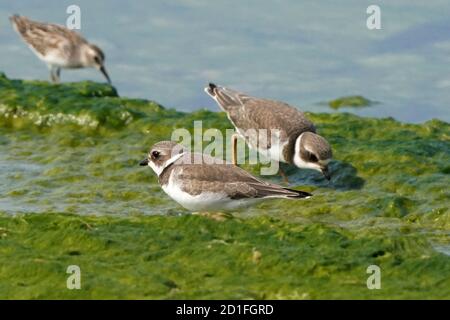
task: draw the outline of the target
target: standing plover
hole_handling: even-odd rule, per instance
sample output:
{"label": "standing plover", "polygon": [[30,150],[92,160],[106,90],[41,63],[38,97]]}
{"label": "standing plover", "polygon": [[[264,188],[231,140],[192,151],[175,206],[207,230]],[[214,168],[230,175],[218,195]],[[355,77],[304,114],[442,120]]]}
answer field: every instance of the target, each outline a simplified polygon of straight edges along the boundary
{"label": "standing plover", "polygon": [[[322,172],[326,179],[330,180],[330,174],[328,168],[328,164],[332,157],[331,147],[325,139],[317,134],[314,124],[306,118],[303,112],[283,102],[253,97],[246,94],[210,83],[205,89],[206,93],[211,96],[226,113],[229,119],[234,126],[238,135],[242,137],[250,147],[269,157],[274,160],[296,165],[296,167],[314,169]],[[267,130],[269,138],[261,139],[259,134],[247,134],[262,129]],[[236,163],[236,135],[234,135],[232,142],[233,163]],[[272,134],[276,137],[275,141],[271,140]]]}
{"label": "standing plover", "polygon": [[271,198],[283,198],[287,199],[306,198],[311,197],[311,193],[289,189],[273,184],[261,181],[239,167],[219,159],[204,154],[187,152],[177,143],[170,141],[161,141],[154,145],[145,159],[140,162],[140,166],[150,166],[157,175],[163,190],[174,200],[186,209],[196,212],[232,210],[242,206],[249,205],[260,200]]}
{"label": "standing plover", "polygon": [[108,82],[111,83],[110,79],[104,65],[105,56],[101,49],[95,45],[90,43],[79,34],[63,26],[53,24],[37,22],[22,16],[14,15],[9,18],[14,28],[25,42],[38,57],[47,64],[50,70],[50,78],[55,83],[59,82],[61,68],[72,69],[90,67],[98,69],[104,75]]}

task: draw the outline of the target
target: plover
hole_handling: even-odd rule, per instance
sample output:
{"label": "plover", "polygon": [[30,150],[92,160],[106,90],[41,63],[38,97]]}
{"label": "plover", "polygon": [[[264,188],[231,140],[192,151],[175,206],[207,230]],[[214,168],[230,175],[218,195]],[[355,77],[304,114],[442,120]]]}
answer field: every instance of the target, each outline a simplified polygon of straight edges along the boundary
{"label": "plover", "polygon": [[25,42],[38,57],[47,64],[50,70],[50,79],[55,83],[59,82],[61,68],[70,69],[83,68],[90,67],[98,69],[105,77],[110,84],[111,82],[104,65],[105,57],[101,49],[95,45],[90,43],[78,33],[63,26],[54,24],[37,22],[22,16],[14,15],[9,18],[14,28]]}
{"label": "plover", "polygon": [[157,175],[163,190],[174,200],[186,209],[196,212],[212,212],[226,210],[231,210],[257,202],[264,199],[275,198],[295,199],[302,198],[307,198],[312,195],[307,192],[284,188],[275,184],[265,182],[258,179],[239,167],[220,159],[211,157],[205,154],[193,153],[184,150],[182,146],[172,141],[162,141],[155,144],[151,149],[147,157],[138,164],[142,166],[150,166]]}
{"label": "plover", "polygon": [[[232,143],[233,164],[236,164],[236,136],[243,138],[249,146],[274,160],[296,165],[298,167],[319,170],[329,181],[331,177],[328,168],[328,164],[332,157],[332,150],[330,144],[322,137],[316,133],[316,129],[313,123],[307,119],[303,112],[283,102],[253,97],[246,94],[210,83],[205,92],[213,98],[226,114],[238,133],[233,136]],[[259,134],[248,134],[248,132],[254,132],[262,129],[267,130],[267,139],[261,139]],[[277,139],[271,140],[272,134]]]}

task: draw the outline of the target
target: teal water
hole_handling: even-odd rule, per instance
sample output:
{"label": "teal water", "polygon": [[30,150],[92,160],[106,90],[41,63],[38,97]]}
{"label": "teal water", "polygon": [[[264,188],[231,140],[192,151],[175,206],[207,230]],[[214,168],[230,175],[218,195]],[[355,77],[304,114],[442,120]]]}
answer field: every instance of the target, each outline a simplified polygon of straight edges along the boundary
{"label": "teal water", "polygon": [[[342,96],[358,94],[379,102],[376,107],[345,111],[367,116],[384,117],[391,116],[401,121],[420,122],[434,118],[449,121],[450,79],[448,67],[450,61],[449,2],[441,0],[426,1],[377,1],[381,9],[382,29],[371,31],[366,28],[366,9],[373,1],[348,0],[344,1],[247,1],[243,2],[195,0],[153,1],[95,1],[79,0],[76,4],[80,6],[82,14],[81,32],[89,39],[99,44],[106,52],[108,69],[121,96],[153,99],[166,106],[188,111],[202,107],[217,110],[216,104],[201,90],[207,82],[212,81],[248,92],[252,94],[286,101],[304,109],[315,112],[335,112],[319,103]],[[0,2],[0,67],[9,77],[27,79],[48,79],[48,70],[21,41],[9,25],[8,14],[19,13],[40,20],[64,24],[67,18],[66,9],[73,1],[25,1]],[[103,81],[100,74],[92,70],[62,72],[63,81],[85,80]]]}

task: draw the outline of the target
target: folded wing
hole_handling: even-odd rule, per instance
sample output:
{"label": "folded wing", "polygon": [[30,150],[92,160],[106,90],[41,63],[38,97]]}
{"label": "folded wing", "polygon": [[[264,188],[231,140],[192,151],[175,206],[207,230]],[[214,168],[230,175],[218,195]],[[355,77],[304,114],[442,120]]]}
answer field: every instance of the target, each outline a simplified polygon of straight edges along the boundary
{"label": "folded wing", "polygon": [[62,49],[67,52],[71,51],[69,47],[73,45],[77,45],[80,43],[86,43],[87,41],[76,32],[59,25],[36,22],[22,16],[16,15],[9,18],[15,29],[27,44],[33,48],[36,52],[43,56],[44,56],[50,51],[56,49]]}
{"label": "folded wing", "polygon": [[225,192],[230,199],[237,199],[280,198],[306,198],[313,195],[307,192],[284,188],[278,185],[262,181],[240,168],[230,164],[204,164],[178,164],[174,170],[177,176],[183,183],[182,189],[191,194],[197,194],[208,191],[215,192]]}

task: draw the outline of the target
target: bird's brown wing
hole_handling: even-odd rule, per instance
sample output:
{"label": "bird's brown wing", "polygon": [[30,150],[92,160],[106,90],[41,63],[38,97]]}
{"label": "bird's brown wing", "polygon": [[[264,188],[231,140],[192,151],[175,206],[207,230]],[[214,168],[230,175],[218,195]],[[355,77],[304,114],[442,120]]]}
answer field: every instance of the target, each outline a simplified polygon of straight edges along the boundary
{"label": "bird's brown wing", "polygon": [[222,109],[226,111],[234,126],[242,131],[268,129],[266,141],[260,141],[256,142],[257,138],[248,137],[249,142],[254,148],[258,142],[258,147],[265,149],[270,148],[270,138],[276,131],[280,141],[284,141],[293,135],[297,137],[300,133],[308,131],[312,133],[316,131],[314,124],[306,118],[303,112],[283,102],[253,97],[247,95],[227,88],[216,86],[214,90],[216,100]]}
{"label": "bird's brown wing", "polygon": [[63,49],[63,51],[70,52],[72,46],[87,42],[83,37],[76,32],[68,29],[66,27],[54,24],[50,24],[33,21],[25,17],[16,15],[11,17],[10,18],[11,22],[16,30],[26,43],[32,47],[35,51],[44,56],[51,50],[58,49]]}
{"label": "bird's brown wing", "polygon": [[229,164],[206,164],[176,164],[172,172],[182,183],[182,190],[193,195],[197,195],[203,192],[213,192],[217,193],[224,192],[232,199],[238,199],[251,198],[255,199],[262,198],[302,198],[312,196],[308,193],[284,188],[275,184],[265,182],[253,176],[244,170],[236,166]]}

